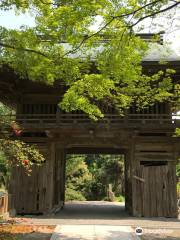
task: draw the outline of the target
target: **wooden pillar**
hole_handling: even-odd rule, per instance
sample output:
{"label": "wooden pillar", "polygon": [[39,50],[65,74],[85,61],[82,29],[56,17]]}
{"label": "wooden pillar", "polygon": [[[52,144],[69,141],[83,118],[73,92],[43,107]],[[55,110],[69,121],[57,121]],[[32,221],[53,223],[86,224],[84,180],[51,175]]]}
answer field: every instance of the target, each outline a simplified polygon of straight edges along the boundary
{"label": "wooden pillar", "polygon": [[54,206],[63,207],[65,199],[65,152],[63,147],[59,147],[57,143],[55,151],[54,175],[54,185],[53,204]]}
{"label": "wooden pillar", "polygon": [[132,160],[131,155],[132,155],[131,150],[127,150],[125,156],[125,207],[126,211],[130,214],[132,214],[132,175],[131,158]]}
{"label": "wooden pillar", "polygon": [[49,145],[49,155],[50,155],[47,163],[46,164],[46,171],[47,177],[46,175],[47,182],[47,186],[46,193],[47,191],[46,200],[46,211],[49,212],[53,207],[53,197],[54,177],[54,172],[55,156],[55,143],[53,142],[52,141]]}

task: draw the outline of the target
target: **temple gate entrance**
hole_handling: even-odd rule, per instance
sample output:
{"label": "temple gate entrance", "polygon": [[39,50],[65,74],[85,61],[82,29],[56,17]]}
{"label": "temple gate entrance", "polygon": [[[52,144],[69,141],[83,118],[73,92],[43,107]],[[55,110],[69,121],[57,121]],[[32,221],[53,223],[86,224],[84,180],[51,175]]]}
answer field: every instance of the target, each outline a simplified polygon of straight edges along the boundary
{"label": "temple gate entrance", "polygon": [[[19,89],[17,94],[13,96],[9,95],[9,89],[5,89],[2,97],[2,102],[6,100],[5,94],[12,97],[10,103],[15,106],[16,114],[9,116],[10,120],[15,120],[23,130],[21,140],[30,144],[36,144],[44,154],[46,161],[42,166],[33,166],[32,176],[28,176],[21,167],[13,168],[9,189],[12,204],[18,213],[30,214],[51,213],[54,209],[63,207],[64,201],[65,179],[65,159],[66,153],[75,152],[79,153],[91,149],[99,151],[116,152],[125,156],[125,187],[126,209],[132,216],[157,217],[177,217],[176,174],[176,164],[180,154],[180,139],[173,136],[176,128],[180,127],[180,121],[177,115],[173,113],[173,109],[169,102],[156,102],[154,105],[140,111],[133,105],[121,115],[112,107],[107,108],[104,112],[104,118],[94,121],[82,112],[65,113],[58,108],[58,104],[62,96],[66,90],[64,85],[52,86],[48,86],[40,82],[35,82],[18,77],[13,71],[2,68],[0,74],[0,84],[4,86],[12,85],[12,91]],[[142,65],[145,70],[151,70],[156,71],[164,67],[156,62],[143,62]],[[179,62],[169,62],[167,67],[176,69],[176,73],[174,76],[175,81],[179,79]]]}
{"label": "temple gate entrance", "polygon": [[[173,159],[174,155],[172,146],[163,141],[158,143],[152,141],[148,143],[145,139],[137,141],[138,139],[136,136],[136,144],[133,144],[133,149],[125,144],[123,148],[112,147],[112,145],[107,145],[108,141],[104,142],[104,148],[102,143],[98,146],[96,138],[87,148],[87,144],[80,145],[70,143],[65,147],[59,147],[63,145],[59,142],[55,142],[48,144],[48,150],[46,153],[46,163],[41,167],[34,167],[32,174],[30,177],[26,175],[22,169],[15,169],[12,176],[13,181],[11,181],[10,192],[14,198],[14,204],[17,212],[22,214],[31,214],[48,213],[61,208],[64,206],[65,196],[65,178],[66,154],[71,153],[109,153],[124,154],[125,158],[125,205],[126,211],[133,216],[156,217],[164,216],[169,217],[177,217],[176,196],[176,184],[175,169],[176,163]],[[134,142],[135,138],[130,141]],[[85,143],[85,138],[83,142]]]}

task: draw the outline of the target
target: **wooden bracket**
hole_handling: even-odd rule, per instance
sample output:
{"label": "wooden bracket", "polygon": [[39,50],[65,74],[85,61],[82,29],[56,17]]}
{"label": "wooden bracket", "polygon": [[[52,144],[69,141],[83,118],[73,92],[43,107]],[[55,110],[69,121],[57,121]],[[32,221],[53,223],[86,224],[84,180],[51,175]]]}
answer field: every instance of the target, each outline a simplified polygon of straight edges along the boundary
{"label": "wooden bracket", "polygon": [[146,182],[145,181],[144,179],[134,175],[133,178],[134,178],[142,182]]}

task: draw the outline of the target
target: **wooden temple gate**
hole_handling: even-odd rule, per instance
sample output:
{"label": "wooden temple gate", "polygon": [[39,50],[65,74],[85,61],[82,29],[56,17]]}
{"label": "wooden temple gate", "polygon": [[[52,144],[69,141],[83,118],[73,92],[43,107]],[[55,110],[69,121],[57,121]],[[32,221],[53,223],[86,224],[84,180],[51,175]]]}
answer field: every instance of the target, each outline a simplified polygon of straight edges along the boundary
{"label": "wooden temple gate", "polygon": [[159,116],[151,114],[142,115],[129,114],[123,118],[115,115],[107,116],[103,120],[98,123],[93,123],[84,114],[60,114],[60,116],[48,115],[41,116],[28,114],[17,114],[17,121],[24,126],[23,140],[30,143],[36,143],[42,151],[46,157],[46,161],[42,167],[34,166],[31,177],[27,176],[21,168],[15,169],[13,173],[10,188],[10,193],[14,198],[14,204],[18,213],[44,213],[49,212],[55,207],[60,207],[64,205],[65,183],[65,169],[66,153],[84,152],[89,153],[101,152],[101,151],[109,153],[114,152],[125,155],[125,170],[126,208],[131,215],[135,216],[156,217],[160,216],[173,217],[177,217],[176,196],[176,174],[175,172],[176,166],[178,142],[168,134],[174,129],[174,124],[168,114]]}
{"label": "wooden temple gate", "polygon": [[[148,109],[138,112],[132,107],[124,116],[120,116],[113,110],[108,110],[103,119],[97,122],[91,121],[87,116],[80,112],[72,113],[65,113],[60,111],[57,105],[59,101],[59,94],[63,94],[64,90],[64,86],[53,87],[44,85],[40,83],[28,81],[23,81],[11,71],[6,69],[0,73],[0,83],[3,83],[4,79],[18,92],[14,95],[7,92],[11,90],[5,85],[1,84],[4,88],[3,92],[9,95],[10,102],[14,102],[17,111],[16,116],[16,121],[23,127],[23,133],[20,139],[26,142],[38,145],[40,150],[44,153],[46,160],[42,167],[33,165],[32,175],[29,177],[20,167],[13,169],[9,190],[17,213],[35,214],[51,212],[53,208],[63,206],[64,202],[65,188],[65,177],[66,153],[79,151],[82,152],[88,149],[99,152],[103,151],[109,153],[114,152],[125,154],[125,189],[126,209],[132,216],[157,217],[161,216],[168,217],[177,217],[176,174],[175,172],[177,159],[180,151],[180,145],[179,138],[173,138],[175,128],[180,126],[180,120],[175,118],[172,114],[171,107],[168,103],[158,103]],[[176,70],[177,78],[179,78],[180,64],[176,64],[177,72]],[[154,64],[149,63],[148,68],[153,68]],[[6,98],[2,96],[2,101],[6,101]]]}

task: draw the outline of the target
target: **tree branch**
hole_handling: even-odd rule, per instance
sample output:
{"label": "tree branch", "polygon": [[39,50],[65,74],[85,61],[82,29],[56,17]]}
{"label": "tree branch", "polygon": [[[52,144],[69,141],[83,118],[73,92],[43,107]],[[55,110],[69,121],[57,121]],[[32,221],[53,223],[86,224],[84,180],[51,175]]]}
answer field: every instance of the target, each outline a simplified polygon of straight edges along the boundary
{"label": "tree branch", "polygon": [[90,36],[85,36],[83,39],[77,47],[65,53],[63,56],[64,57],[72,53],[78,52],[76,51],[80,49],[80,48],[84,43],[85,42],[89,39],[97,35],[105,29],[114,19],[113,17],[109,22],[108,22],[98,31],[93,34],[89,35]]}
{"label": "tree branch", "polygon": [[129,27],[133,27],[145,19],[148,18],[152,17],[159,14],[167,11],[173,8],[178,6],[180,3],[180,2],[174,2],[176,3],[166,8],[162,9],[158,11],[145,16],[141,18],[133,24]]}
{"label": "tree branch", "polygon": [[[83,44],[89,39],[99,34],[100,33],[116,19],[119,18],[130,17],[128,16],[134,15],[140,11],[148,7],[158,3],[162,2],[162,0],[156,0],[141,7],[131,12],[124,14],[116,16],[112,16],[112,18],[101,28],[96,32],[88,36],[84,37],[82,41],[81,41],[77,47],[65,53],[63,56],[64,57],[70,54],[72,54],[78,51]],[[140,22],[149,17],[152,17],[160,13],[165,12],[175,7],[180,4],[180,2],[178,1],[171,0],[171,2],[175,2],[176,3],[166,8],[153,13],[148,15],[141,18],[134,24],[130,26],[127,27],[130,28],[131,28]]]}
{"label": "tree branch", "polygon": [[37,54],[49,59],[48,55],[45,54],[39,51],[33,49],[25,48],[16,47],[2,42],[0,42],[0,46],[6,48],[10,48],[11,49],[23,51]]}
{"label": "tree branch", "polygon": [[56,4],[52,2],[44,2],[43,0],[39,0],[42,4],[47,5],[55,6],[58,7],[58,4]]}
{"label": "tree branch", "polygon": [[[73,49],[66,52],[62,57],[62,58],[69,55],[70,54],[76,53],[87,40],[99,34],[105,29],[116,19],[121,18],[125,18],[131,16],[133,16],[140,11],[163,1],[164,0],[156,0],[154,1],[149,3],[133,11],[123,14],[116,16],[112,16],[112,18],[97,31],[94,33],[88,36],[84,36],[84,37],[77,47],[76,47]],[[131,28],[132,28],[140,22],[147,18],[149,18],[159,14],[167,11],[179,5],[180,3],[180,1],[171,0],[169,1],[175,3],[168,7],[152,13],[141,18],[133,24],[129,26],[129,25],[126,27]],[[45,54],[37,50],[27,48],[23,48],[17,47],[1,42],[0,41],[0,46],[7,48],[11,48],[12,49],[17,50],[34,53],[42,56],[49,59],[48,55]],[[41,3],[46,4],[43,0],[40,0]],[[49,4],[53,4],[51,3],[46,3]]]}

